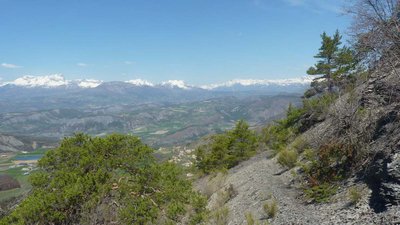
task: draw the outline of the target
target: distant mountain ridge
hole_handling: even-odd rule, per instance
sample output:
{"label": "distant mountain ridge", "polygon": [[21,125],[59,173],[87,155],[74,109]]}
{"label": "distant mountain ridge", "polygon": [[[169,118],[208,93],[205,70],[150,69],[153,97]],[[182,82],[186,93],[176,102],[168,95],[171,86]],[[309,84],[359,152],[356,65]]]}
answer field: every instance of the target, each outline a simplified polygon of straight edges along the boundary
{"label": "distant mountain ridge", "polygon": [[[259,88],[265,86],[265,87],[276,86],[299,86],[308,85],[312,82],[312,77],[299,77],[301,78],[268,80],[264,79],[236,79],[221,83],[197,86],[188,84],[181,80],[172,80],[164,81],[158,84],[155,84],[146,80],[140,79],[136,79],[125,81],[124,82],[137,87],[163,87],[184,89],[188,90],[194,88],[209,90],[222,90],[243,87],[255,87]],[[14,86],[30,88],[69,88],[73,87],[78,88],[95,88],[105,83],[110,83],[94,79],[85,79],[67,80],[60,74],[52,74],[54,75],[40,76],[35,76],[27,75],[16,79],[12,81],[8,81],[0,83],[0,88],[6,86]]]}
{"label": "distant mountain ridge", "polygon": [[24,112],[65,108],[83,109],[120,104],[127,105],[156,104],[172,104],[206,100],[212,98],[226,97],[228,96],[243,97],[257,95],[296,94],[300,95],[308,88],[311,81],[311,77],[280,80],[234,80],[219,84],[215,84],[203,86],[198,86],[190,85],[180,80],[170,80],[156,84],[140,79],[124,81],[109,81],[105,82],[97,80],[89,79],[68,80],[59,74],[45,76],[26,76],[18,78],[13,81],[4,82],[0,84],[0,113],[13,112]]}

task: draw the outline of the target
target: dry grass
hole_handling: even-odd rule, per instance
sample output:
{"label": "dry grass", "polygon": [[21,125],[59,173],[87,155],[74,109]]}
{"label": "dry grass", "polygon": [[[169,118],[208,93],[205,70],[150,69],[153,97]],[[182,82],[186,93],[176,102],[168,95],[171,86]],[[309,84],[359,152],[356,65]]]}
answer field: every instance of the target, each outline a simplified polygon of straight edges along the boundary
{"label": "dry grass", "polygon": [[350,202],[352,205],[356,205],[362,198],[362,189],[358,187],[352,186],[354,187],[350,187],[348,191],[348,195]]}
{"label": "dry grass", "polygon": [[215,193],[222,188],[225,184],[226,179],[227,175],[224,173],[217,173],[208,180],[203,188],[203,194],[204,194],[209,198]]}
{"label": "dry grass", "polygon": [[210,225],[226,225],[230,222],[228,220],[229,212],[229,208],[226,206],[214,211],[211,215],[209,221],[208,221]]}
{"label": "dry grass", "polygon": [[263,208],[265,213],[267,214],[268,218],[275,218],[278,212],[278,205],[276,200],[274,199],[273,199],[268,202],[264,204]]}
{"label": "dry grass", "polygon": [[291,150],[283,149],[279,154],[277,159],[278,163],[285,167],[289,168],[290,169],[296,166],[296,164],[298,160],[298,154],[295,150]]}
{"label": "dry grass", "polygon": [[249,212],[245,214],[247,225],[255,225],[255,220],[253,214],[250,212]]}

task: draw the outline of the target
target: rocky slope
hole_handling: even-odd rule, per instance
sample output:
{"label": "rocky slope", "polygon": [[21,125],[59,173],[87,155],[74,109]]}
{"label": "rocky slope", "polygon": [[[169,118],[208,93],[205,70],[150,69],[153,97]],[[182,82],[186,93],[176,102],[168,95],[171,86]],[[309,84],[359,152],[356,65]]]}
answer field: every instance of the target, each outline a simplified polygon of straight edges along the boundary
{"label": "rocky slope", "polygon": [[[400,206],[392,206],[386,211],[382,213],[377,213],[370,207],[369,202],[372,192],[368,186],[361,183],[350,180],[344,185],[332,199],[331,203],[323,204],[312,204],[307,202],[300,187],[294,182],[294,178],[290,171],[286,171],[273,159],[268,158],[266,153],[262,153],[232,169],[225,175],[219,175],[215,177],[204,177],[197,182],[197,188],[206,194],[210,194],[208,208],[213,212],[226,205],[229,210],[226,220],[228,225],[247,224],[245,216],[246,213],[251,213],[256,221],[273,224],[350,224],[397,224],[400,220]],[[275,218],[268,218],[263,209],[263,205],[275,198],[279,210]],[[348,188],[357,185],[362,194],[362,199],[355,205],[351,205],[348,195]],[[231,185],[235,193],[233,197],[227,200],[224,205],[220,205],[218,200]]]}
{"label": "rocky slope", "polygon": [[[353,149],[348,155],[342,155],[348,159],[346,177],[337,183],[339,189],[329,203],[321,204],[311,203],[303,196],[302,187],[305,183],[293,178],[292,173],[301,175],[302,170],[298,168],[286,172],[272,159],[267,159],[265,153],[254,158],[229,171],[226,176],[208,177],[198,181],[198,188],[209,196],[209,208],[214,212],[220,210],[225,206],[229,209],[229,214],[225,215],[227,224],[246,224],[245,214],[250,213],[261,223],[267,221],[273,224],[400,224],[400,88],[399,83],[400,69],[385,69],[381,68],[367,77],[359,77],[356,82],[340,92],[339,97],[322,112],[306,111],[299,121],[301,131],[299,137],[305,141],[314,152],[323,151],[324,146],[334,143],[340,143],[343,152],[347,149]],[[278,212],[275,218],[269,219],[263,209],[264,204],[274,200],[278,203]],[[353,187],[361,196],[356,205],[351,204],[349,193]],[[330,167],[335,168],[337,161],[332,163]]]}
{"label": "rocky slope", "polygon": [[366,183],[373,192],[372,196],[369,201],[374,210],[378,212],[384,211],[392,205],[400,205],[400,116],[399,112],[400,106],[399,70],[378,70],[367,79],[360,81],[356,84],[354,89],[341,96],[335,103],[331,105],[323,121],[315,124],[302,135],[307,141],[315,149],[327,142],[334,141],[348,144],[355,148],[362,161],[355,164],[353,170],[356,178]]}

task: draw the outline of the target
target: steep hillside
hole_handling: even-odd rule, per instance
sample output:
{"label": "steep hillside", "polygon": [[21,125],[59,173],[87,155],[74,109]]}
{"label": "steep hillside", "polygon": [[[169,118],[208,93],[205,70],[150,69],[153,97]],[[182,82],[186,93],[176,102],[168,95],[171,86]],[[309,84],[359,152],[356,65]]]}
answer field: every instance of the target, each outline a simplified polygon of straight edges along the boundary
{"label": "steep hillside", "polygon": [[[221,220],[225,224],[246,224],[269,222],[273,224],[398,224],[400,220],[400,119],[399,111],[400,107],[399,69],[380,69],[369,74],[363,73],[349,79],[334,92],[324,92],[311,98],[304,99],[302,108],[289,108],[286,118],[264,129],[262,141],[267,151],[231,169],[224,175],[209,175],[197,182],[197,187],[209,197],[208,207],[213,212],[211,223],[216,224]],[[230,158],[229,151],[225,157],[211,152],[213,157],[219,157],[223,163]],[[198,157],[198,167],[207,162]],[[211,146],[218,146],[216,140]]]}
{"label": "steep hillside", "polygon": [[385,210],[387,206],[400,204],[400,150],[399,146],[400,140],[399,132],[400,132],[399,114],[400,104],[400,93],[398,76],[399,70],[394,70],[384,71],[380,70],[372,73],[370,77],[364,81],[360,81],[356,84],[354,89],[347,92],[338,98],[329,108],[326,114],[321,118],[321,122],[314,124],[302,135],[314,149],[318,149],[325,144],[333,142],[342,143],[350,147],[354,150],[353,157],[350,167],[352,174],[362,181],[367,183],[373,192],[370,202],[371,206],[378,211]]}

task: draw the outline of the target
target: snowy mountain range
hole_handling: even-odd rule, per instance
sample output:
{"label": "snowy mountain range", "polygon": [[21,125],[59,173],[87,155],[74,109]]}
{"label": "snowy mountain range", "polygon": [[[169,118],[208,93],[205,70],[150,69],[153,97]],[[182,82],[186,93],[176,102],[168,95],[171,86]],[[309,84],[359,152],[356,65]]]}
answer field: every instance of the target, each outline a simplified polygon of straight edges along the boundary
{"label": "snowy mountain range", "polygon": [[[236,91],[241,89],[246,90],[257,90],[274,86],[286,87],[297,86],[308,86],[311,82],[313,78],[311,77],[299,77],[301,78],[272,80],[250,79],[235,79],[223,83],[203,85],[200,86],[190,85],[181,80],[170,80],[155,84],[148,81],[147,80],[137,79],[125,81],[125,83],[138,87],[157,87],[176,88],[185,90],[196,89],[227,91]],[[95,88],[105,83],[109,83],[100,80],[90,79],[67,80],[60,74],[53,74],[55,75],[41,76],[31,76],[29,75],[18,78],[12,81],[2,82],[0,84],[0,88],[6,86],[14,86],[30,88],[58,88],[62,87],[67,88]]]}
{"label": "snowy mountain range", "polygon": [[[69,80],[58,74],[46,76],[24,76],[11,81],[5,81],[0,84],[0,134],[7,134],[18,137],[26,137],[40,144],[40,140],[46,140],[43,145],[55,144],[61,138],[80,131],[94,135],[102,135],[113,132],[126,133],[132,133],[140,137],[147,143],[154,145],[168,145],[176,143],[188,143],[202,136],[232,127],[236,120],[245,119],[253,125],[264,124],[279,117],[286,110],[289,103],[298,104],[301,100],[301,95],[309,86],[311,79],[307,77],[303,78],[279,80],[233,80],[218,84],[212,84],[200,86],[190,85],[180,80],[169,80],[155,84],[145,80],[139,79],[124,81],[103,81],[91,79],[83,79]],[[5,149],[0,146],[0,152],[9,149]],[[29,142],[26,146],[32,146]]]}
{"label": "snowy mountain range", "polygon": [[85,79],[67,80],[60,74],[45,76],[24,76],[11,81],[5,81],[0,84],[0,114],[6,112],[26,112],[36,110],[41,110],[65,108],[79,108],[84,109],[114,105],[129,105],[158,104],[179,104],[187,102],[201,101],[215,98],[226,97],[244,97],[253,96],[289,94],[301,95],[309,86],[311,81],[311,77],[306,77],[293,79],[275,80],[232,80],[224,83],[199,86],[190,85],[180,80],[170,80],[155,84],[145,80],[139,79],[124,81],[103,81],[91,79]]}

